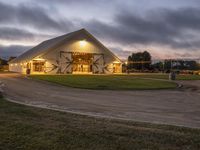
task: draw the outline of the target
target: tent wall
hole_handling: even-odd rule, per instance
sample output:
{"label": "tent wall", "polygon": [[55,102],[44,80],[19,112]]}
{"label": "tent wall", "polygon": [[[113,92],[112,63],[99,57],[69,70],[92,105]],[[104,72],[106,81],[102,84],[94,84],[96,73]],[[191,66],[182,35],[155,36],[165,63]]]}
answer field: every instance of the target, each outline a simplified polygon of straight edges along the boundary
{"label": "tent wall", "polygon": [[26,65],[21,63],[16,63],[14,64],[9,64],[9,71],[13,72],[24,73],[22,74],[26,73]]}
{"label": "tent wall", "polygon": [[[93,54],[94,59],[93,62],[94,62],[93,67],[93,73],[113,73],[112,65],[114,61],[118,61],[118,59],[109,51],[97,43],[93,40],[92,41],[89,37],[82,35],[79,36],[81,37],[77,37],[68,41],[64,43],[60,46],[48,52],[41,57],[46,60],[47,60],[47,68],[49,68],[47,72],[51,74],[58,73],[71,73],[72,71],[72,61],[73,61],[70,53],[75,53],[73,52],[82,53],[89,53]],[[80,39],[84,39],[84,40],[86,44],[82,47],[80,43]]]}
{"label": "tent wall", "polygon": [[[87,53],[92,54],[93,58],[92,69],[93,69],[93,73],[104,73],[109,74],[113,73],[113,63],[116,62],[121,63],[119,59],[111,52],[90,36],[84,33],[80,33],[80,34],[73,36],[69,39],[65,41],[64,41],[58,45],[50,48],[49,50],[44,52],[40,54],[34,58],[32,59],[41,59],[45,60],[45,69],[44,74],[63,74],[72,73],[73,61],[72,57],[72,53]],[[25,73],[27,68],[25,67],[27,66],[9,64],[9,70],[11,71]],[[31,73],[35,73],[32,67],[31,68]],[[84,45],[80,43],[84,41]],[[31,63],[33,60],[28,61]],[[21,62],[19,63],[23,63],[25,62]]]}

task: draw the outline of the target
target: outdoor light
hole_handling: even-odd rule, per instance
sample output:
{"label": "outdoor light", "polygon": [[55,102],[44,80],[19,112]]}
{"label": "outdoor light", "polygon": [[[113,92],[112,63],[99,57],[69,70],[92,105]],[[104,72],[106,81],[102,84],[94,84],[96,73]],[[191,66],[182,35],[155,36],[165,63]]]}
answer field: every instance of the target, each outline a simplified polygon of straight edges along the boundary
{"label": "outdoor light", "polygon": [[41,58],[36,58],[34,59],[33,60],[43,61],[45,59]]}
{"label": "outdoor light", "polygon": [[112,63],[119,64],[121,62],[115,61]]}
{"label": "outdoor light", "polygon": [[83,47],[85,46],[87,42],[85,40],[81,40],[83,41],[80,41],[80,46]]}

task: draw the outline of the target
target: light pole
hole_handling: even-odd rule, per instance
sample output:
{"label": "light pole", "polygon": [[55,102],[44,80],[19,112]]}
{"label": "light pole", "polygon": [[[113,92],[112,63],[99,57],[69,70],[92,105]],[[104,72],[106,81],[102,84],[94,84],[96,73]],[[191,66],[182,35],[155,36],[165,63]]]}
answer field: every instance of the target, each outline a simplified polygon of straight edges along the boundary
{"label": "light pole", "polygon": [[163,64],[163,74],[165,70],[165,59],[162,64]]}

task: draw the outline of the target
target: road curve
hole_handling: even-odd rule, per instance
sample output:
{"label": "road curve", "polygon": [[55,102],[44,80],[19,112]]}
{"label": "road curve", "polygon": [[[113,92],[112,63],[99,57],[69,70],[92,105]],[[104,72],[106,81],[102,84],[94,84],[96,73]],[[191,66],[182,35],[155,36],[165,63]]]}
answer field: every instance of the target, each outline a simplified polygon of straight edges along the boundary
{"label": "road curve", "polygon": [[18,74],[0,74],[0,85],[2,85],[3,91],[6,97],[10,100],[29,105],[33,105],[39,107],[54,109],[64,111],[77,113],[95,116],[125,119],[129,120],[140,121],[155,123],[167,124],[183,126],[189,127],[200,128],[200,81],[189,81],[180,82],[185,86],[181,89],[171,90],[131,91],[118,91],[75,89],[41,81],[37,81],[23,77]]}

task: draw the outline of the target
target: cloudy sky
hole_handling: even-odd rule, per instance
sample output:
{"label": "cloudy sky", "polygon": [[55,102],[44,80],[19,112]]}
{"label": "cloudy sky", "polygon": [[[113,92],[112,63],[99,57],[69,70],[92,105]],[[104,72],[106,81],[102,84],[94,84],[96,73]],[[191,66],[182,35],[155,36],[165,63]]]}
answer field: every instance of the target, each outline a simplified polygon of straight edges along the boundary
{"label": "cloudy sky", "polygon": [[44,40],[83,28],[88,30],[121,58],[124,59],[133,52],[142,51],[146,50],[150,52],[154,59],[177,58],[200,58],[200,0],[5,0],[0,0],[0,57],[18,56],[25,51]]}

